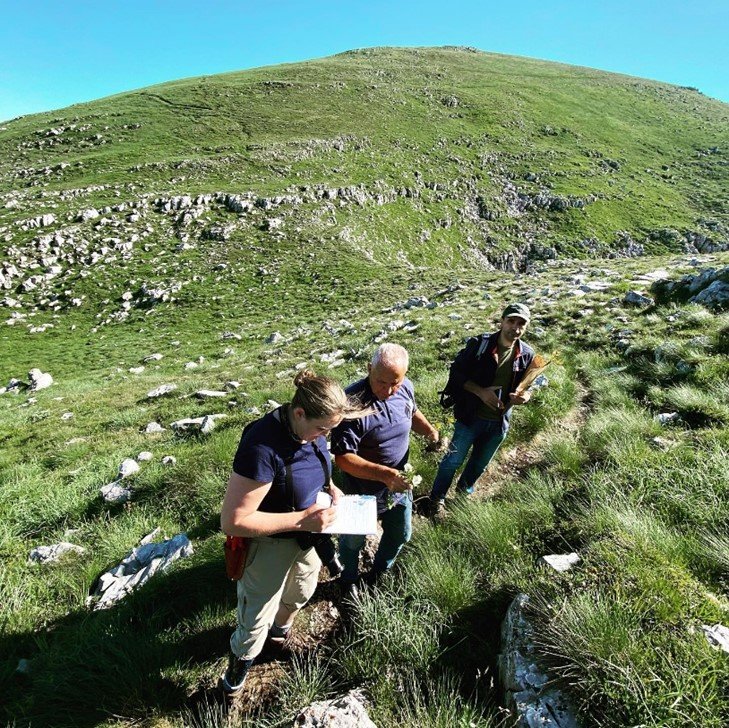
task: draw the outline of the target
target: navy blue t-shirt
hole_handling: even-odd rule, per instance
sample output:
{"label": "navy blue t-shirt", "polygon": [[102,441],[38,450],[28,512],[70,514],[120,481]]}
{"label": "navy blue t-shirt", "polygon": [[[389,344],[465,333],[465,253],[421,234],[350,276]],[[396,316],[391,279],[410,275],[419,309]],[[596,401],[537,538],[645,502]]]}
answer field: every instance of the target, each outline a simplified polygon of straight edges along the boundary
{"label": "navy blue t-shirt", "polygon": [[[321,436],[314,441],[320,453],[318,455],[313,443],[302,444],[294,439],[277,416],[285,416],[284,410],[280,408],[253,423],[242,436],[233,463],[233,471],[238,475],[263,483],[272,482],[271,487],[258,508],[260,512],[276,513],[289,512],[293,509],[299,512],[314,504],[318,493],[328,484],[331,472],[331,462],[325,438]],[[286,464],[291,467],[293,490],[293,503],[286,493]],[[325,480],[324,463],[327,473]]]}
{"label": "navy blue t-shirt", "polygon": [[[363,406],[373,407],[377,412],[359,419],[342,421],[331,433],[331,449],[335,455],[353,453],[368,461],[402,470],[407,462],[409,453],[409,440],[413,414],[417,410],[412,382],[406,378],[397,392],[385,400],[379,400],[374,396],[367,377],[345,388],[347,395],[358,398]],[[358,478],[344,473],[344,491],[350,493],[377,495],[379,512],[385,509],[388,489],[383,482]]]}

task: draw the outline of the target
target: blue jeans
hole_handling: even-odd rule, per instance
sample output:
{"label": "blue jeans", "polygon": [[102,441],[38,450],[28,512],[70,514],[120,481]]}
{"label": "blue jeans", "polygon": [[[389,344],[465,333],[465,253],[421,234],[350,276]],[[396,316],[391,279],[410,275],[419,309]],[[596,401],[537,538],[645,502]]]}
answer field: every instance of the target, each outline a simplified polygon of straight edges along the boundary
{"label": "blue jeans", "polygon": [[502,432],[501,422],[477,418],[470,426],[456,421],[452,440],[446,454],[440,463],[430,496],[432,500],[444,499],[456,472],[465,460],[470,448],[473,447],[470,458],[459,479],[457,489],[462,492],[471,493],[475,483],[485,470],[506,436],[506,432]]}
{"label": "blue jeans", "polygon": [[[373,575],[381,573],[391,568],[403,545],[410,540],[412,532],[412,501],[407,499],[403,504],[396,505],[379,515],[383,532],[374,560],[372,571]],[[349,534],[339,536],[339,553],[344,570],[341,576],[342,580],[353,582],[357,579],[359,555],[365,543],[366,536],[362,535]]]}

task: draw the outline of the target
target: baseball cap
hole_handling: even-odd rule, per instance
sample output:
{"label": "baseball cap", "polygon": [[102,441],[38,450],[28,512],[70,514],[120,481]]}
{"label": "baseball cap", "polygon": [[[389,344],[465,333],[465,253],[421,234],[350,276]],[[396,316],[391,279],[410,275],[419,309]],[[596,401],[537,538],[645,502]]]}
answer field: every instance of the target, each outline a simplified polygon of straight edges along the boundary
{"label": "baseball cap", "polygon": [[507,305],[502,314],[502,319],[511,316],[517,316],[524,319],[528,323],[530,320],[530,313],[529,309],[525,304],[519,303],[512,303]]}

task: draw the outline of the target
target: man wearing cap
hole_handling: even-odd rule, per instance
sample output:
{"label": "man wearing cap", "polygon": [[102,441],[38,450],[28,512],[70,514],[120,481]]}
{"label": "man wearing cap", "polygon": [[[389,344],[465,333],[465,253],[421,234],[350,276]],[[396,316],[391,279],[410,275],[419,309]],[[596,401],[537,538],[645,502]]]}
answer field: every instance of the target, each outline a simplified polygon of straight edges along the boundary
{"label": "man wearing cap", "polygon": [[470,338],[452,363],[446,393],[452,396],[454,405],[455,428],[450,445],[440,464],[430,495],[429,512],[431,516],[441,515],[445,504],[445,496],[456,472],[464,462],[471,449],[471,455],[457,483],[457,491],[464,494],[472,494],[475,483],[485,470],[508,433],[512,405],[526,404],[530,397],[529,391],[519,394],[514,393],[534,356],[534,350],[520,340],[530,321],[530,312],[526,304],[512,303],[503,310],[500,330]]}

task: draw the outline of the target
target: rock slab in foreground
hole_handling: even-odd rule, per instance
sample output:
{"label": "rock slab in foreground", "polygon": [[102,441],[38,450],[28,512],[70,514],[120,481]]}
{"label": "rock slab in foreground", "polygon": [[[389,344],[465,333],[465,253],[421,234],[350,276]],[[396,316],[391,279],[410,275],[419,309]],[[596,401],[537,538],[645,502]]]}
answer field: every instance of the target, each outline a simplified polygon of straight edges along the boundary
{"label": "rock slab in foreground", "polygon": [[145,583],[156,573],[169,567],[174,561],[192,554],[194,549],[186,534],[182,533],[170,539],[157,543],[144,543],[148,538],[142,539],[142,544],[134,549],[116,566],[101,576],[89,601],[98,596],[98,600],[93,606],[94,610],[106,609],[119,601],[133,590]]}
{"label": "rock slab in foreground", "polygon": [[377,728],[376,724],[370,719],[362,702],[362,696],[356,691],[351,691],[345,695],[331,700],[315,702],[300,712],[294,722],[294,726],[310,728]]}
{"label": "rock slab in foreground", "polygon": [[534,637],[534,628],[525,612],[525,607],[529,599],[527,594],[519,594],[513,601],[508,610],[502,626],[502,652],[498,657],[501,680],[504,687],[507,706],[515,711],[517,719],[515,725],[526,728],[579,728],[575,713],[565,696],[557,688],[548,687],[549,677],[537,664]]}

